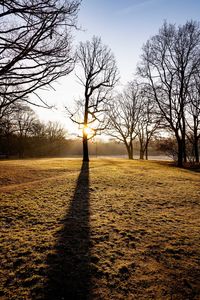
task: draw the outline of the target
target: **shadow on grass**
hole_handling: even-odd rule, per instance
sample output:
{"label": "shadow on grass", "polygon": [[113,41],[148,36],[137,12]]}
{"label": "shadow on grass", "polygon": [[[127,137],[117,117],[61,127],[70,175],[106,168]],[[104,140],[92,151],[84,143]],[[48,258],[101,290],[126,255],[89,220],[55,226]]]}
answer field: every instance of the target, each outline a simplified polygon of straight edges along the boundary
{"label": "shadow on grass", "polygon": [[90,237],[89,214],[89,162],[83,162],[81,170],[77,182],[73,198],[72,198],[69,210],[63,221],[63,228],[58,233],[56,248],[56,254],[48,255],[47,262],[49,266],[48,273],[48,282],[45,293],[44,299],[50,299],[54,300],[61,299],[79,300],[90,299],[90,271],[89,267],[90,259]]}
{"label": "shadow on grass", "polygon": [[155,163],[162,166],[167,166],[173,168],[177,168],[181,170],[191,171],[196,173],[200,173],[200,163],[184,163],[183,167],[178,167],[177,162],[171,161],[152,161]]}

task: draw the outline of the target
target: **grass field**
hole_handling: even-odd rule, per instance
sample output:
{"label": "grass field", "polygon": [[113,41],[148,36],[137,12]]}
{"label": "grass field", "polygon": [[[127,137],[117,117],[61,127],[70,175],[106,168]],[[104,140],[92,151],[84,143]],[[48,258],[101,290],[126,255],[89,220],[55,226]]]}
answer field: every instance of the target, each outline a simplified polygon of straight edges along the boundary
{"label": "grass field", "polygon": [[89,164],[84,164],[78,159],[51,159],[8,161],[0,161],[0,199],[1,219],[0,262],[1,266],[0,277],[0,299],[16,300],[21,299],[69,299],[122,300],[139,299],[164,299],[183,300],[200,299],[200,173],[183,169],[178,169],[168,162],[146,162],[107,158],[91,160]]}

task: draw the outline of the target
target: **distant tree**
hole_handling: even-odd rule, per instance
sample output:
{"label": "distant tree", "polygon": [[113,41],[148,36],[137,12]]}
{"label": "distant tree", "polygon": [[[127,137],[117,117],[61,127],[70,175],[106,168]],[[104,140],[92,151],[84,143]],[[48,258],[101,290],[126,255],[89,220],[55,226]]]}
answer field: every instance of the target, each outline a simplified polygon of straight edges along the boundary
{"label": "distant tree", "polygon": [[[76,123],[82,128],[83,146],[83,161],[89,161],[88,144],[88,139],[94,136],[105,128],[104,119],[104,115],[107,105],[111,98],[111,92],[118,80],[118,72],[115,59],[111,51],[107,46],[103,45],[99,37],[93,37],[91,41],[87,41],[84,43],[80,43],[77,53],[77,57],[82,71],[82,75],[77,76],[84,89],[84,99],[77,102],[77,108],[75,113],[70,113],[71,120]],[[77,111],[84,113],[80,120],[77,115]]]}
{"label": "distant tree", "polygon": [[14,132],[15,134],[15,129],[13,126],[13,116],[10,114],[9,114],[0,119],[0,154],[9,158],[11,153],[12,153],[13,140]]}
{"label": "distant tree", "polygon": [[59,122],[55,122],[49,121],[46,125],[44,129],[45,134],[49,141],[61,140],[65,139],[66,134],[66,130],[63,127]]}
{"label": "distant tree", "polygon": [[28,155],[33,156],[53,156],[58,155],[62,152],[62,148],[63,148],[63,152],[66,145],[66,131],[62,126],[62,125],[57,122],[54,122],[50,121],[46,124],[41,122],[40,120],[36,119],[32,124],[31,129],[28,140],[29,144]]}
{"label": "distant tree", "polygon": [[186,121],[187,121],[187,125],[188,129],[187,136],[188,139],[192,145],[192,154],[195,158],[195,162],[199,163],[199,150],[200,144],[199,146],[200,136],[200,72],[198,73],[197,73],[193,76],[193,80],[188,90],[188,97],[189,99],[187,107],[187,111],[189,115]]}
{"label": "distant tree", "polygon": [[24,158],[25,150],[28,145],[28,138],[32,133],[32,127],[35,122],[36,122],[37,118],[35,112],[28,106],[24,104],[18,104],[15,109],[15,112],[13,118],[13,126],[15,134],[17,138],[18,148],[18,154],[20,158]]}
{"label": "distant tree", "polygon": [[107,133],[111,136],[124,144],[126,148],[128,155],[128,159],[133,159],[133,142],[136,137],[138,133],[137,134],[136,128],[138,123],[140,110],[141,108],[141,104],[139,100],[139,85],[135,82],[130,82],[127,86],[123,93],[119,94],[110,105],[110,109],[108,109],[107,114],[109,120]]}
{"label": "distant tree", "polygon": [[[3,106],[0,105],[0,122],[1,122],[3,118],[4,120],[10,116],[11,115],[12,115],[15,110],[16,106],[16,104],[21,103],[21,101],[19,100],[17,101],[13,102],[15,103],[10,103],[9,105],[5,106],[1,105]],[[4,97],[2,97],[0,101],[2,104],[4,101]]]}
{"label": "distant tree", "polygon": [[46,124],[41,122],[38,118],[34,111],[25,103],[21,102],[17,102],[12,105],[12,110],[9,110],[9,114],[7,113],[5,117],[0,118],[0,154],[8,157],[12,155],[18,155],[19,158],[34,156],[36,157],[43,156],[51,156],[60,155],[60,153],[64,153],[62,148],[67,146],[66,137],[66,130],[57,122],[52,122],[50,121]]}
{"label": "distant tree", "polygon": [[186,109],[188,98],[188,91],[192,76],[199,70],[200,62],[200,28],[198,22],[190,21],[184,25],[177,28],[175,25],[164,23],[158,34],[149,39],[143,48],[142,61],[137,70],[142,77],[147,79],[149,84],[153,90],[154,97],[159,107],[162,116],[165,120],[168,126],[174,134],[176,138],[178,150],[178,165],[181,166],[186,159]]}
{"label": "distant tree", "polygon": [[33,137],[37,137],[39,141],[39,139],[44,139],[46,135],[45,131],[46,129],[46,125],[43,123],[42,123],[39,119],[35,121],[32,125],[32,130],[31,128],[32,135]]}
{"label": "distant tree", "polygon": [[32,109],[30,107],[19,101],[17,101],[9,106],[9,107],[0,119],[0,131],[1,139],[0,143],[2,148],[7,156],[8,157],[14,152],[18,149],[18,153],[21,158],[23,155],[26,142],[26,138],[30,132],[33,120],[35,120],[36,116]]}
{"label": "distant tree", "polygon": [[157,138],[154,143],[155,143],[155,146],[156,150],[160,152],[164,152],[165,154],[166,155],[171,158],[175,161],[177,161],[178,154],[177,143],[175,138],[173,137],[160,137],[162,138]]}
{"label": "distant tree", "polygon": [[161,118],[159,114],[158,113],[158,109],[157,104],[155,101],[154,95],[152,93],[152,89],[145,85],[141,85],[139,95],[138,97],[140,102],[138,116],[137,129],[136,127],[137,136],[139,140],[140,146],[140,159],[144,159],[144,154],[146,159],[148,159],[148,150],[149,144],[152,138],[160,126],[161,122]]}
{"label": "distant tree", "polygon": [[[74,66],[74,58],[71,47],[71,28],[76,27],[76,19],[80,1],[76,0],[72,1],[68,0],[11,0],[0,1],[0,21],[1,25],[0,34],[0,112],[2,115],[6,108],[18,100],[30,102],[27,97],[30,93],[35,93],[38,89],[49,85],[58,78],[71,72]],[[41,100],[41,105],[47,105]]]}

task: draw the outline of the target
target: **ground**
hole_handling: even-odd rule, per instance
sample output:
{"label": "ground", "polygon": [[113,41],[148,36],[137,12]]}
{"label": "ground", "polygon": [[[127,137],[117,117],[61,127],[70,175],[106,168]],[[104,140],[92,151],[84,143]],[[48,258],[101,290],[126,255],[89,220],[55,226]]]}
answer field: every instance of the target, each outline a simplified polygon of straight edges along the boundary
{"label": "ground", "polygon": [[83,165],[80,159],[51,159],[8,161],[0,161],[0,207],[1,215],[0,266],[0,300],[34,299],[59,300],[63,299],[76,300],[93,299],[97,300],[140,299],[166,299],[181,300],[200,299],[200,172],[176,168],[169,162],[150,162],[134,160],[108,159],[94,159]]}

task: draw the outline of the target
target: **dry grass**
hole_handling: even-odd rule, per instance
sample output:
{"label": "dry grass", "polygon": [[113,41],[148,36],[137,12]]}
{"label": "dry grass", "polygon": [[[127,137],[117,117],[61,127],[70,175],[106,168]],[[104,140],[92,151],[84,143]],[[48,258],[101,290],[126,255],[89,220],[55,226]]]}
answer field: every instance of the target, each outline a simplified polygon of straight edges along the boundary
{"label": "dry grass", "polygon": [[200,187],[200,173],[176,168],[168,163],[131,161],[116,159],[97,159],[90,162],[89,169],[86,165],[81,169],[81,159],[42,159],[40,160],[8,161],[0,162],[1,232],[1,248],[0,299],[81,299],[114,299],[171,299],[175,300],[200,299]]}

